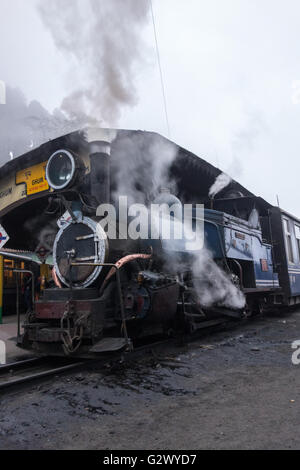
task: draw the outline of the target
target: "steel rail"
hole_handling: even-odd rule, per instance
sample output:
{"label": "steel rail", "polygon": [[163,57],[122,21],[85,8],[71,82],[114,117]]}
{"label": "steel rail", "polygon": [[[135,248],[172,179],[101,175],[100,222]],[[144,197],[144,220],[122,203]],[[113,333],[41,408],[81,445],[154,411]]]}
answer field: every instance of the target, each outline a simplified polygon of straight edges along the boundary
{"label": "steel rail", "polygon": [[14,387],[28,384],[31,382],[73,370],[84,366],[88,368],[92,366],[103,366],[108,362],[124,361],[124,362],[136,359],[148,352],[152,353],[157,348],[171,345],[172,346],[180,345],[182,340],[187,344],[196,340],[203,336],[204,330],[218,330],[217,326],[221,327],[232,323],[231,319],[224,319],[221,321],[207,322],[206,328],[201,329],[191,334],[187,333],[182,336],[177,336],[161,339],[138,346],[133,350],[129,348],[118,353],[101,356],[91,359],[87,359],[55,367],[50,367],[49,369],[36,372],[31,370],[29,374],[19,377],[12,378],[8,376],[8,380],[2,382],[2,375],[8,374],[12,371],[25,369],[23,372],[32,365],[36,364],[42,366],[44,360],[49,360],[49,356],[35,357],[0,366],[0,393]]}
{"label": "steel rail", "polygon": [[0,365],[0,375],[8,371],[21,368],[24,366],[33,364],[39,362],[44,358],[41,357],[36,357],[32,358],[29,358],[24,360],[20,360],[15,362],[9,363],[2,365]]}
{"label": "steel rail", "polygon": [[19,377],[12,378],[9,376],[6,380],[2,382],[2,376],[18,370],[22,373],[26,373],[26,368],[36,364],[41,367],[43,364],[43,360],[49,360],[49,357],[35,357],[0,366],[0,393],[10,388],[22,385],[51,376],[70,371],[83,366],[89,367],[94,365],[103,366],[109,361],[116,361],[121,359],[125,361],[136,358],[148,351],[167,344],[174,344],[178,338],[167,338],[143,345],[138,347],[133,351],[129,350],[120,352],[118,354],[106,355],[95,359],[83,360],[77,362],[50,368],[46,370],[35,372],[31,370],[29,374]]}
{"label": "steel rail", "polygon": [[23,376],[14,378],[8,377],[8,379],[2,382],[1,379],[1,375],[16,370],[21,370],[22,372],[22,367],[27,367],[35,363],[42,363],[44,358],[35,358],[4,365],[0,367],[0,391],[16,386],[24,384],[53,375],[57,375],[61,373],[66,372],[84,365],[87,363],[82,361],[64,365],[62,366],[52,367],[46,370],[36,372],[32,371],[28,374]]}

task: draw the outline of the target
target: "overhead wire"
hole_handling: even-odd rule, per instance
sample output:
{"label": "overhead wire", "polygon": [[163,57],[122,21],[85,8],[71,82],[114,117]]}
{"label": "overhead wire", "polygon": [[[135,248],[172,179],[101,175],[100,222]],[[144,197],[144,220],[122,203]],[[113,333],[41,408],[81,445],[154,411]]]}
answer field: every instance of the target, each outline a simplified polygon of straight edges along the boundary
{"label": "overhead wire", "polygon": [[167,102],[165,89],[164,80],[161,63],[159,48],[158,37],[157,33],[155,17],[154,13],[152,0],[149,0],[150,4],[152,21],[156,48],[157,59],[160,77],[161,86],[163,99],[163,103],[165,115],[167,130],[169,139],[171,137],[170,126],[168,114]]}

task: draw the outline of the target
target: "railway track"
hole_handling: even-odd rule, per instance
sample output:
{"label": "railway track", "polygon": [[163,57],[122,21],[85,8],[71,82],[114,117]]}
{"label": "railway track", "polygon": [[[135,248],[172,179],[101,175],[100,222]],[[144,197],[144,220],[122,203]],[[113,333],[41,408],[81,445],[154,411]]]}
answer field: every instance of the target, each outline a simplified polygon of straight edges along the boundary
{"label": "railway track", "polygon": [[191,335],[186,335],[183,342],[177,337],[167,338],[156,340],[152,342],[136,345],[133,351],[120,353],[111,355],[100,356],[94,359],[86,359],[70,360],[70,358],[52,357],[35,357],[0,366],[0,393],[9,389],[36,382],[52,376],[56,376],[83,367],[88,368],[95,365],[99,366],[104,365],[111,361],[113,362],[131,360],[137,359],[148,352],[152,353],[154,350],[172,345],[184,344],[188,344],[205,335],[204,330],[208,333],[215,331],[232,322],[226,321],[218,321],[208,322],[205,329]]}
{"label": "railway track", "polygon": [[53,357],[36,357],[15,362],[0,366],[0,393],[12,388],[32,383],[52,376],[56,376],[77,369],[84,367],[86,368],[94,366],[100,367],[110,362],[122,361],[123,363],[127,359],[136,359],[142,355],[157,348],[174,342],[174,339],[165,339],[140,346],[129,352],[124,352],[112,355],[98,356],[100,358],[80,360],[71,360],[67,358]]}
{"label": "railway track", "polygon": [[19,361],[0,366],[0,393],[5,390],[28,383],[43,379],[44,378],[57,375],[85,365],[85,361],[78,361],[62,360],[59,358],[33,358]]}

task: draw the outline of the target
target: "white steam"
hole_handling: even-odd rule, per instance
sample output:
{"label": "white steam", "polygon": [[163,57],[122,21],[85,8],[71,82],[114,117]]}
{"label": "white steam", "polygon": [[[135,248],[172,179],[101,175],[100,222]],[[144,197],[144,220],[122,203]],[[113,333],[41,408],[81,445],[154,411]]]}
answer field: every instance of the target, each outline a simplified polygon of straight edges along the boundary
{"label": "white steam", "polygon": [[[200,304],[206,307],[210,307],[214,305],[218,305],[235,309],[241,309],[244,307],[246,302],[245,297],[241,290],[235,285],[225,271],[218,266],[214,260],[210,252],[205,248],[195,256],[195,260],[193,264],[193,273],[196,291]],[[209,191],[209,197],[213,199],[214,197],[231,183],[232,179],[230,176],[225,173],[221,173],[216,179]]]}
{"label": "white steam", "polygon": [[195,292],[201,306],[208,308],[216,305],[236,309],[242,309],[246,303],[244,295],[240,289],[236,286],[233,283],[227,274],[216,263],[207,249],[203,248],[201,251],[194,255],[194,260],[192,268]]}
{"label": "white steam", "polygon": [[221,173],[216,179],[214,183],[211,187],[209,191],[209,196],[210,198],[214,198],[218,193],[230,184],[232,180],[230,176],[224,173]]}
{"label": "white steam", "polygon": [[131,133],[126,136],[119,139],[117,152],[118,158],[112,171],[112,173],[116,179],[116,189],[114,193],[114,199],[120,196],[127,196],[129,204],[136,203],[140,203],[147,204],[153,200],[161,187],[167,187],[174,191],[176,186],[175,182],[170,180],[169,172],[172,164],[177,156],[178,146],[156,134],[144,133]]}

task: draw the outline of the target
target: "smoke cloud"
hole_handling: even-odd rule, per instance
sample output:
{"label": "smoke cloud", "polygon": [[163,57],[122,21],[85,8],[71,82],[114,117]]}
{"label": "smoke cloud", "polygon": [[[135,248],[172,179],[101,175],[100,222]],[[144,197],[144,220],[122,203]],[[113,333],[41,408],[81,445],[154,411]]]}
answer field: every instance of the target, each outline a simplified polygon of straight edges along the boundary
{"label": "smoke cloud", "polygon": [[62,110],[71,118],[85,119],[87,124],[93,124],[97,122],[111,127],[116,124],[124,106],[134,106],[137,102],[137,94],[134,82],[143,58],[145,48],[141,38],[141,29],[147,22],[149,10],[149,0],[110,0],[105,2],[97,0],[51,0],[51,2],[40,1],[38,7],[42,20],[50,32],[57,47],[71,63],[71,69],[70,74],[72,82],[78,82],[78,89],[66,96],[61,105]]}
{"label": "smoke cloud", "polygon": [[80,126],[80,121],[67,119],[61,111],[57,110],[50,114],[38,101],[33,101],[28,104],[25,97],[19,89],[6,87],[6,104],[0,105],[0,164],[3,164],[15,157],[21,154],[28,152],[46,141],[57,137],[63,134],[71,132]]}
{"label": "smoke cloud", "polygon": [[53,0],[49,2],[38,0],[38,10],[45,26],[49,30],[58,49],[70,63],[69,81],[78,84],[78,88],[64,98],[60,108],[51,113],[44,108],[38,101],[33,101],[28,104],[25,97],[19,89],[12,89],[8,85],[5,92],[4,82],[0,82],[0,118],[0,165],[20,155],[29,151],[47,141],[87,126],[104,125],[112,126],[116,124],[124,106],[134,106],[138,100],[134,80],[142,63],[145,49],[140,37],[141,29],[147,22],[149,10],[149,0],[111,0],[104,2],[97,0]]}

